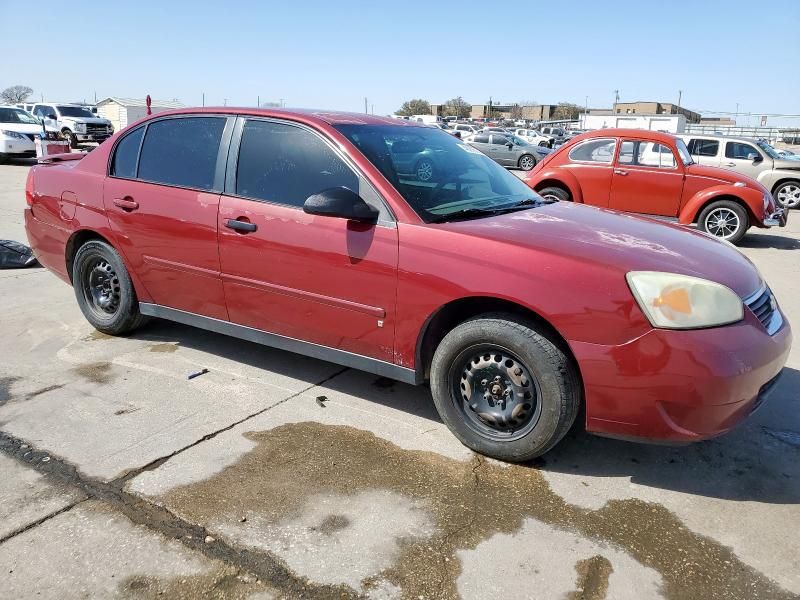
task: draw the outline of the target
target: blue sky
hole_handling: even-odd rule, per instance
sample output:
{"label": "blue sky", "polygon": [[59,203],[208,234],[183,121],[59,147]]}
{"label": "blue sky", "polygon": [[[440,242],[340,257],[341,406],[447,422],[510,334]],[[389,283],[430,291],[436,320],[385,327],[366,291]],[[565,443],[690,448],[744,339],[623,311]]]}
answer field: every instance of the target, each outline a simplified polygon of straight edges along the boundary
{"label": "blue sky", "polygon": [[[437,103],[460,94],[469,102],[502,101],[573,102],[583,105],[587,96],[591,107],[609,107],[618,88],[621,101],[648,100],[676,101],[682,88],[684,106],[695,110],[735,112],[774,113],[800,115],[800,0],[639,2],[435,2],[351,2],[344,0],[279,2],[151,2],[144,0],[80,3],[81,9],[60,8],[57,15],[41,15],[10,0],[0,0],[0,14],[5,48],[0,66],[0,87],[25,83],[47,99],[66,101],[117,96],[176,98],[189,105],[200,105],[203,91],[207,105],[255,105],[256,101],[286,101],[286,105],[361,111],[366,97],[377,115],[395,111],[404,99],[421,97]],[[800,119],[770,119],[769,124],[800,124]],[[15,47],[20,49],[12,58],[7,49]],[[65,32],[68,25],[76,33],[70,38]],[[69,56],[63,56],[65,43],[70,45]]]}

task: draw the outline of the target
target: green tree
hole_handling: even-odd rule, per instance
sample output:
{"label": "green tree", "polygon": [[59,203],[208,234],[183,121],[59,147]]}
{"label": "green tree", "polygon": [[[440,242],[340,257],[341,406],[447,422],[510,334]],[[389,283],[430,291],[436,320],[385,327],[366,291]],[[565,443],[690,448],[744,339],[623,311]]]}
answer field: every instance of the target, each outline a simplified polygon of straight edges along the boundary
{"label": "green tree", "polygon": [[396,113],[397,115],[404,116],[431,114],[431,107],[428,101],[421,99],[413,99],[403,103],[399,110]]}
{"label": "green tree", "polygon": [[577,119],[582,109],[581,107],[575,104],[566,102],[559,102],[554,111],[554,119],[568,119],[572,120]]}
{"label": "green tree", "polygon": [[33,93],[33,89],[29,87],[20,85],[16,85],[7,88],[0,93],[0,97],[9,104],[14,104],[22,102],[28,98]]}
{"label": "green tree", "polygon": [[467,103],[464,100],[461,96],[457,97],[446,101],[444,110],[445,116],[454,116],[458,118],[466,118],[470,116],[472,107]]}

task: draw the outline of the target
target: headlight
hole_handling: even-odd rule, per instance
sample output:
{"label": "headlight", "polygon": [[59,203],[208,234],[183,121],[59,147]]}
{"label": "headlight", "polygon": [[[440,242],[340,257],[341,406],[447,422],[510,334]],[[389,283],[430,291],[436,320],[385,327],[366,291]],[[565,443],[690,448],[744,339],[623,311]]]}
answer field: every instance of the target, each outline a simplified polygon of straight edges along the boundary
{"label": "headlight", "polygon": [[0,130],[0,133],[4,135],[13,139],[24,139],[27,137],[17,132],[9,130]]}
{"label": "headlight", "polygon": [[74,129],[76,132],[85,133],[86,131],[86,124],[82,123],[75,123]]}
{"label": "headlight", "polygon": [[654,327],[670,329],[688,329],[718,326],[740,321],[744,316],[743,302],[735,292],[723,285],[703,279],[679,274],[645,271],[634,271],[627,274],[626,278],[633,294],[642,310]]}

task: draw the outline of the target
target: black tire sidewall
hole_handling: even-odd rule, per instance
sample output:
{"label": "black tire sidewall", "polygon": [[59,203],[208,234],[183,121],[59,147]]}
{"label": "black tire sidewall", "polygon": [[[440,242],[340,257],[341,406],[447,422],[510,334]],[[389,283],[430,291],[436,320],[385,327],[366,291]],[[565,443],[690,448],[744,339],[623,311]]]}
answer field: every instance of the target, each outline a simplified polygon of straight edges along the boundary
{"label": "black tire sidewall", "polygon": [[792,210],[800,208],[800,205],[791,206],[783,204],[778,198],[778,194],[784,187],[792,185],[800,186],[800,181],[795,181],[786,181],[782,183],[776,188],[773,196],[775,201],[778,206],[787,210]]}
{"label": "black tire sidewall", "polygon": [[[140,317],[137,297],[131,279],[122,259],[115,249],[107,243],[99,240],[92,240],[81,246],[76,253],[73,261],[72,276],[74,292],[80,308],[85,317],[93,327],[102,332],[112,335],[118,335],[127,332],[136,326]],[[118,310],[107,318],[101,317],[91,309],[84,295],[82,278],[84,268],[87,262],[101,256],[111,264],[119,280],[120,290],[120,304]]]}
{"label": "black tire sidewall", "polygon": [[[738,243],[744,236],[749,228],[750,224],[749,216],[746,209],[736,202],[728,200],[719,200],[711,203],[702,210],[698,218],[698,226],[701,230],[718,239],[734,244]],[[728,238],[721,238],[713,234],[706,229],[706,221],[709,213],[718,208],[726,208],[731,210],[736,213],[740,220],[740,228],[735,235]]]}
{"label": "black tire sidewall", "polygon": [[552,186],[548,186],[536,191],[538,194],[544,197],[546,194],[550,194],[553,196],[558,197],[560,201],[564,201],[566,202],[571,201],[571,196],[568,192],[563,189],[559,187]]}
{"label": "black tire sidewall", "polygon": [[[580,390],[576,386],[574,378],[564,376],[564,370],[571,368],[566,357],[548,340],[523,324],[500,318],[479,318],[461,324],[446,335],[435,352],[431,369],[430,384],[435,405],[444,423],[463,444],[480,453],[503,460],[518,462],[529,460],[546,452],[560,440],[572,424],[580,404]],[[505,349],[519,358],[537,381],[540,393],[541,413],[535,426],[523,437],[510,441],[498,440],[482,435],[465,422],[465,417],[456,404],[461,402],[460,398],[454,398],[451,371],[459,366],[455,363],[466,350],[489,343]]]}

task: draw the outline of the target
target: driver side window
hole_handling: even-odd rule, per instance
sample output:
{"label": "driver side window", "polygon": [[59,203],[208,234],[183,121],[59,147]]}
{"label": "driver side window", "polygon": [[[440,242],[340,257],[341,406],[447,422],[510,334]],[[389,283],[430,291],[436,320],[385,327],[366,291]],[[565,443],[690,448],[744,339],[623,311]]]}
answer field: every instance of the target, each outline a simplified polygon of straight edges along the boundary
{"label": "driver side window", "polygon": [[727,142],[725,152],[726,158],[748,160],[748,155],[753,154],[759,157],[759,154],[755,148],[749,144],[738,142]]}

